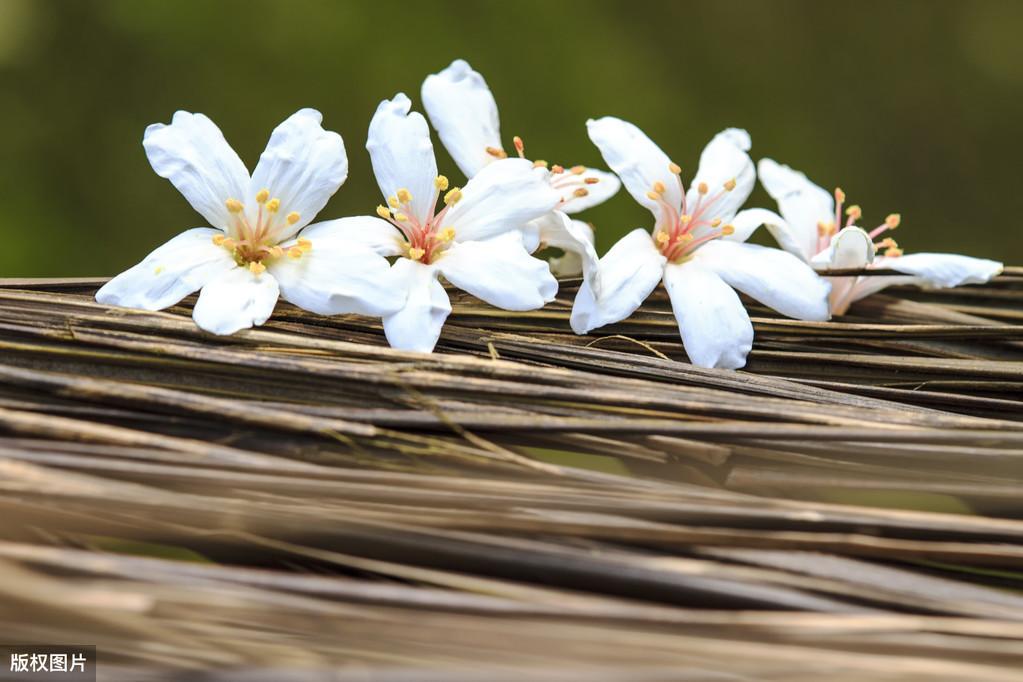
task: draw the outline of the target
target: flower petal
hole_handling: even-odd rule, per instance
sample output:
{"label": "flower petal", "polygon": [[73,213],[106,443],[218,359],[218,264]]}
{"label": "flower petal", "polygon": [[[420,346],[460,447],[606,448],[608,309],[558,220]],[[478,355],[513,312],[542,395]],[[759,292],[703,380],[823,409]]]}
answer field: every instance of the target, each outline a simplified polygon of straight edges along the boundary
{"label": "flower petal", "polygon": [[254,274],[246,267],[235,267],[204,285],[193,310],[193,319],[199,327],[209,332],[220,335],[232,334],[240,330],[263,324],[270,316],[276,304],[279,294],[278,283],[270,273]]}
{"label": "flower petal", "polygon": [[733,233],[722,237],[725,241],[746,242],[759,226],[765,225],[773,234],[778,224],[785,225],[784,220],[775,213],[766,209],[753,208],[739,211],[730,222],[734,229]]}
{"label": "flower petal", "polygon": [[897,257],[882,257],[874,260],[874,267],[881,269],[891,269],[918,277],[921,285],[935,288],[954,287],[966,284],[984,283],[1001,273],[1004,264],[992,260],[982,259],[955,254],[931,253],[916,253]]}
{"label": "flower petal", "polygon": [[157,174],[170,180],[189,202],[213,227],[226,230],[231,221],[225,203],[228,198],[243,199],[249,182],[249,174],[239,157],[229,145],[218,127],[205,115],[179,111],[174,114],[171,125],[155,124],[148,126],[144,134],[143,145],[150,163]]}
{"label": "flower petal", "polygon": [[752,348],[753,328],[750,319],[737,294],[714,272],[698,261],[694,260],[680,265],[668,264],[664,271],[664,281],[680,331],[684,347],[692,363],[701,367],[737,369],[745,365],[747,356]]}
{"label": "flower petal", "polygon": [[[275,128],[253,173],[247,199],[252,200],[261,189],[268,189],[271,197],[280,199],[279,226],[275,239],[279,242],[289,238],[311,222],[346,179],[348,174],[348,162],[344,144],[340,134],[322,129],[322,114],[314,109],[306,108],[298,111]],[[245,201],[251,220],[255,220],[257,207],[252,201]],[[288,223],[284,218],[294,211],[300,216],[296,222]]]}
{"label": "flower petal", "polygon": [[424,80],[421,91],[423,105],[443,144],[465,176],[470,178],[497,158],[487,152],[487,148],[502,149],[497,104],[482,75],[477,72],[464,60],[457,59],[441,72],[430,75]]}
{"label": "flower petal", "polygon": [[[708,201],[721,194],[708,208],[700,212],[700,219],[709,221],[719,217],[723,223],[729,223],[752,192],[757,178],[753,162],[747,153],[751,146],[750,136],[745,130],[732,128],[719,132],[704,149],[701,155],[698,170],[687,193],[687,211],[694,214],[700,198],[699,185],[706,182],[708,193],[703,200]],[[725,190],[725,183],[735,180],[735,187],[729,191]]]}
{"label": "flower petal", "polygon": [[641,305],[657,285],[663,274],[666,258],[655,248],[652,238],[646,230],[638,229],[629,233],[616,243],[599,261],[597,266],[600,279],[600,297],[596,297],[588,279],[584,280],[576,296],[570,320],[573,329],[578,335],[627,318]]}
{"label": "flower petal", "polygon": [[453,285],[498,308],[516,311],[535,310],[554,300],[558,287],[557,281],[551,274],[547,263],[529,255],[523,246],[520,235],[513,231],[485,241],[473,241],[453,244],[436,263],[438,269]]}
{"label": "flower petal", "polygon": [[[550,259],[551,273],[563,276],[574,276],[581,273],[587,278],[593,280],[598,278],[598,270],[597,266],[599,259],[594,246],[594,232],[592,227],[583,221],[573,220],[561,211],[554,211],[533,222],[539,225],[541,242],[548,246],[558,248],[565,252],[565,257]],[[599,297],[599,283],[594,289]]]}
{"label": "flower petal", "polygon": [[658,220],[663,212],[660,204],[647,196],[657,182],[664,185],[664,199],[677,211],[681,210],[682,194],[678,179],[670,170],[671,160],[645,133],[633,124],[614,117],[605,117],[595,120],[591,119],[586,123],[590,138],[599,149],[605,161],[618,176],[634,199],[652,212]]}
{"label": "flower petal", "polygon": [[[579,181],[573,188],[585,188],[587,192],[584,196],[576,196],[570,193],[562,198],[565,202],[561,210],[569,214],[574,214],[603,203],[615,195],[621,187],[621,182],[617,176],[608,172],[587,167],[582,173],[576,176]],[[563,175],[559,174],[551,174],[552,184],[556,184]]]}
{"label": "flower petal", "polygon": [[433,209],[436,196],[435,180],[438,174],[436,161],[427,123],[424,117],[417,112],[410,112],[411,102],[405,94],[399,93],[392,99],[381,102],[371,120],[366,147],[370,155],[374,174],[385,199],[396,195],[399,189],[406,189],[412,194],[411,213],[420,223],[424,223]]}
{"label": "flower petal", "polygon": [[445,320],[451,311],[450,299],[438,280],[436,267],[400,257],[393,266],[396,286],[406,293],[406,302],[403,308],[396,313],[383,318],[383,325],[386,337],[391,347],[400,349],[424,352],[431,352],[437,343]]}
{"label": "flower petal", "polygon": [[875,248],[872,240],[868,234],[859,227],[852,226],[844,228],[833,238],[829,247],[815,256],[811,260],[812,265],[829,269],[845,269],[864,268],[874,260]]}
{"label": "flower petal", "polygon": [[393,225],[382,219],[371,216],[355,216],[320,222],[308,227],[300,236],[311,240],[327,238],[337,242],[368,249],[378,255],[387,257],[401,255],[404,251],[405,238]]}
{"label": "flower petal", "polygon": [[462,199],[451,207],[444,220],[444,225],[454,228],[457,241],[476,241],[488,239],[504,232],[520,229],[527,223],[553,210],[559,201],[559,194],[551,188],[547,180],[548,172],[542,168],[534,168],[531,162],[521,158],[508,158],[491,163],[470,179],[462,191]]}
{"label": "flower petal", "polygon": [[830,285],[807,265],[791,254],[781,250],[757,245],[715,240],[704,245],[695,252],[694,259],[702,267],[715,273],[730,286],[788,317],[805,320],[825,321],[829,318],[828,299]]}
{"label": "flower petal", "polygon": [[152,252],[141,262],[107,282],[96,294],[96,299],[99,303],[149,310],[160,310],[173,305],[201,288],[208,282],[236,266],[235,262],[228,251],[212,242],[214,236],[223,235],[221,231],[208,228],[194,228],[178,235]]}
{"label": "flower petal", "polygon": [[[358,230],[345,228],[342,220],[313,224],[300,233],[301,238],[310,240],[312,247],[298,258],[282,257],[268,263],[268,270],[278,282],[282,297],[301,308],[323,315],[345,314],[350,313],[379,316],[395,313],[404,306],[406,292],[394,284],[390,264],[386,259],[352,237]],[[286,249],[297,245],[297,241],[281,245]]]}
{"label": "flower petal", "polygon": [[[818,222],[829,223],[834,222],[834,199],[833,195],[810,181],[804,174],[766,158],[759,161],[758,168],[761,183],[770,195],[778,202],[779,211],[788,224],[771,231],[782,247],[808,261],[818,252]],[[784,228],[784,237],[779,233]]]}

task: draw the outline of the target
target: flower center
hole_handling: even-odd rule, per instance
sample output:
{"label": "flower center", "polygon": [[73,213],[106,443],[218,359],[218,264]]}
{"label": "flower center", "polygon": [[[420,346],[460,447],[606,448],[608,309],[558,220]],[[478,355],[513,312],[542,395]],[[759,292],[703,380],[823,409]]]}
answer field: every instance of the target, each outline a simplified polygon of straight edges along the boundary
{"label": "flower center", "polygon": [[[833,238],[839,230],[838,226],[841,222],[842,210],[846,197],[844,191],[840,188],[836,188],[834,192],[835,202],[835,215],[833,220],[826,222],[822,221],[817,224],[818,237],[817,246],[818,254],[830,247]],[[901,214],[893,213],[888,215],[883,223],[868,233],[870,239],[875,239],[887,231],[896,229],[901,224]],[[898,257],[903,253],[894,239],[887,237],[874,244],[875,248],[882,251],[885,257]],[[853,227],[862,216],[862,209],[857,205],[851,205],[844,211],[846,218],[844,227]]]}
{"label": "flower center", "polygon": [[681,168],[672,162],[668,168],[675,177],[682,198],[681,213],[663,197],[667,187],[660,181],[655,182],[647,194],[648,198],[658,203],[661,209],[661,215],[656,224],[653,238],[657,248],[669,262],[680,263],[689,259],[697,248],[710,241],[734,233],[734,228],[731,224],[721,225],[721,218],[710,218],[710,210],[722,197],[735,188],[737,180],[731,179],[725,182],[720,190],[708,198],[709,189],[705,182],[697,186],[698,196],[693,207],[688,206],[685,188],[680,176]]}
{"label": "flower center", "polygon": [[312,248],[311,240],[299,238],[295,245],[286,250],[278,245],[281,227],[295,225],[300,219],[300,214],[296,212],[289,212],[281,219],[281,202],[279,198],[270,198],[270,190],[263,188],[256,195],[255,200],[258,205],[255,221],[250,220],[241,201],[233,198],[227,199],[225,203],[232,220],[228,228],[228,234],[220,234],[213,237],[213,243],[228,250],[239,265],[248,266],[252,272],[259,274],[265,270],[264,260],[285,256],[297,259]]}
{"label": "flower center", "polygon": [[[462,191],[456,187],[448,191],[449,182],[445,176],[441,175],[434,180],[435,189],[428,217],[422,223],[416,216],[412,206],[412,196],[408,189],[399,189],[396,194],[388,198],[388,206],[378,206],[376,212],[382,218],[387,220],[400,230],[406,241],[404,248],[406,257],[429,265],[446,250],[454,240],[455,230],[451,227],[442,227],[444,219],[450,208],[462,198]],[[443,197],[444,208],[437,212],[436,205],[441,193],[446,191]]]}

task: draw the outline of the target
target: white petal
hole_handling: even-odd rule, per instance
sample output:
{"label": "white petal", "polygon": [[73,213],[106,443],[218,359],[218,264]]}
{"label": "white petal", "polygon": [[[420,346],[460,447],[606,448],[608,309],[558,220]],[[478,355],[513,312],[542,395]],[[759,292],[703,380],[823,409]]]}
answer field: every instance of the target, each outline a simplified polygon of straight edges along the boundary
{"label": "white petal", "polygon": [[475,71],[463,60],[457,59],[441,72],[430,75],[423,82],[421,93],[424,107],[443,144],[465,176],[469,179],[496,158],[487,152],[487,148],[501,149],[498,109],[495,100],[482,75]]}
{"label": "white petal", "polygon": [[[284,241],[310,223],[347,178],[348,162],[345,147],[340,134],[322,129],[322,114],[318,111],[307,108],[298,111],[275,128],[253,173],[249,192],[244,202],[250,214],[250,219],[255,219],[257,206],[253,200],[261,189],[268,189],[271,197],[280,199],[280,209],[278,213],[276,241]],[[285,218],[292,212],[300,214],[298,221],[289,225]]]}
{"label": "white petal", "polygon": [[864,268],[874,260],[875,248],[872,240],[868,234],[859,227],[852,226],[844,228],[833,238],[829,247],[815,256],[811,261],[812,265],[829,269],[845,269]]}
{"label": "white petal", "polygon": [[736,293],[714,272],[694,260],[681,265],[669,264],[664,271],[664,281],[680,331],[685,349],[692,363],[701,367],[736,369],[744,366],[753,341],[753,327],[746,311]]}
{"label": "white petal", "polygon": [[193,318],[199,327],[209,332],[220,335],[232,334],[240,330],[263,324],[270,316],[276,304],[279,294],[278,283],[270,273],[254,274],[246,267],[235,267],[203,286],[193,311]]}
{"label": "white petal", "polygon": [[411,102],[405,94],[399,93],[392,99],[381,102],[371,120],[366,147],[369,152],[376,179],[385,199],[395,195],[399,189],[407,189],[412,195],[412,214],[423,224],[433,208],[436,190],[434,183],[438,174],[436,161],[427,123],[424,117],[417,112],[410,112]]}
{"label": "white petal", "polygon": [[542,243],[565,251],[565,257],[557,259],[550,259],[551,273],[562,276],[574,276],[582,273],[584,277],[591,280],[591,284],[599,297],[600,285],[593,280],[599,279],[597,265],[599,259],[594,246],[594,232],[592,227],[583,221],[573,220],[561,211],[554,211],[535,221],[540,227],[540,238]]}
{"label": "white petal", "polygon": [[784,220],[774,212],[759,208],[740,210],[729,222],[734,228],[734,232],[730,235],[726,235],[721,239],[737,242],[745,242],[759,226],[764,225],[773,233],[777,225],[785,225]]}
{"label": "white petal", "polygon": [[[690,186],[687,196],[687,212],[695,215],[700,195],[698,190],[701,183],[706,183],[709,192],[703,199],[707,201],[720,194],[718,198],[705,210],[700,211],[700,219],[709,221],[719,217],[723,223],[729,223],[749,196],[755,186],[756,174],[753,162],[747,153],[751,146],[750,137],[745,130],[731,128],[718,133],[704,149],[701,155],[697,173]],[[725,183],[732,180],[736,182],[734,189],[722,193]]]}
{"label": "white petal", "polygon": [[400,257],[393,266],[396,285],[407,293],[405,306],[395,314],[383,318],[383,326],[388,343],[394,348],[424,352],[431,352],[436,344],[445,320],[451,311],[450,301],[443,287],[438,280],[436,267]]}
{"label": "white petal", "polygon": [[557,280],[551,275],[547,263],[529,255],[522,244],[521,238],[517,232],[510,232],[485,241],[476,241],[453,244],[436,263],[438,270],[455,286],[492,305],[506,310],[521,311],[538,309],[554,299],[558,288]]}
{"label": "white petal", "polygon": [[531,162],[521,158],[510,158],[497,161],[485,167],[470,180],[463,189],[461,200],[450,209],[442,223],[455,229],[457,241],[475,241],[484,240],[505,232],[519,229],[527,223],[553,210],[559,201],[559,195],[550,186],[547,180],[548,172],[542,168],[534,168]]}
{"label": "white petal", "polygon": [[1001,273],[1004,264],[992,260],[982,259],[955,254],[931,253],[915,253],[896,257],[883,257],[875,260],[874,267],[891,269],[918,277],[923,286],[938,288],[959,286],[965,284],[984,283]]}
{"label": "white petal", "polygon": [[320,222],[309,227],[300,235],[305,238],[314,239],[328,238],[332,240],[366,248],[379,255],[387,257],[401,255],[404,251],[405,237],[390,223],[374,216],[355,216]]}
{"label": "white petal", "polygon": [[638,229],[629,233],[616,243],[599,261],[597,266],[600,279],[600,298],[596,298],[588,280],[584,280],[576,297],[570,319],[571,326],[578,335],[627,318],[641,305],[657,285],[663,274],[666,258],[655,248],[652,238],[646,230]]}
{"label": "white petal", "polygon": [[[584,172],[577,176],[580,182],[572,188],[584,188],[588,192],[583,196],[579,197],[569,192],[564,198],[565,202],[561,210],[569,214],[574,214],[603,203],[615,195],[621,187],[621,182],[617,176],[612,173],[587,167]],[[564,174],[551,174],[551,183],[557,183],[560,179],[564,178]]]}
{"label": "white petal", "polygon": [[801,256],[807,262],[817,253],[818,222],[829,223],[834,222],[834,200],[833,195],[810,181],[804,174],[766,158],[759,161],[758,168],[761,183],[770,195],[778,202],[779,210],[787,223],[784,237],[772,230],[782,247]]}
{"label": "white petal", "polygon": [[229,145],[218,127],[205,115],[179,111],[174,114],[171,125],[153,124],[146,128],[143,145],[150,163],[157,174],[170,180],[192,205],[212,226],[225,230],[231,221],[225,203],[228,198],[243,199],[249,182],[249,174],[239,157]]}
{"label": "white petal", "polygon": [[645,133],[633,124],[614,117],[604,117],[596,120],[591,119],[586,123],[590,138],[599,149],[606,163],[621,179],[626,188],[636,201],[650,210],[657,219],[661,216],[661,206],[647,196],[657,182],[665,186],[664,198],[676,211],[680,211],[682,195],[678,179],[670,170],[671,160]]}
{"label": "white petal", "polygon": [[[405,290],[395,285],[389,261],[352,237],[360,231],[344,225],[344,219],[310,225],[298,236],[310,240],[313,247],[299,258],[283,257],[274,260],[268,264],[268,270],[278,281],[282,297],[300,307],[315,313],[326,315],[353,313],[376,316],[392,314],[402,308],[405,302]],[[281,244],[286,250],[298,241]],[[351,221],[371,221],[372,217]]]}
{"label": "white petal", "polygon": [[237,265],[227,250],[213,244],[212,238],[224,233],[210,228],[194,228],[178,235],[149,254],[143,261],[112,279],[97,292],[96,299],[99,303],[151,310],[160,310],[175,304],[204,286],[209,281]]}
{"label": "white petal", "polygon": [[784,315],[798,319],[823,321],[829,318],[828,299],[830,285],[807,265],[794,256],[782,250],[755,245],[715,240],[704,245],[695,252],[694,259],[701,267],[714,272],[729,285]]}

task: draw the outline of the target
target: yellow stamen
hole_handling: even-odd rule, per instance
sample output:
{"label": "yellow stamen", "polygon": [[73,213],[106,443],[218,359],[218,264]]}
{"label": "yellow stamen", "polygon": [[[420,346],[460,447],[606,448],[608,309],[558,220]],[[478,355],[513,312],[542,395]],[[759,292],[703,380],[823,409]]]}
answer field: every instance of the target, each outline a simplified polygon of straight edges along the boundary
{"label": "yellow stamen", "polygon": [[901,214],[894,213],[887,216],[885,220],[885,225],[890,229],[895,229],[900,225],[901,221]]}
{"label": "yellow stamen", "polygon": [[682,169],[676,163],[671,162],[668,167],[670,172],[675,175],[680,175]]}
{"label": "yellow stamen", "polygon": [[584,188],[578,188],[572,193],[576,197],[584,197],[588,195],[589,191]]}
{"label": "yellow stamen", "polygon": [[376,212],[378,216],[384,219],[388,219],[392,216],[390,212],[384,205],[380,205],[376,208]]}
{"label": "yellow stamen", "polygon": [[691,234],[683,234],[678,239],[678,243],[682,244],[686,244],[694,240],[694,236]]}
{"label": "yellow stamen", "polygon": [[294,211],[289,213],[286,217],[288,224],[293,225],[297,223],[300,219],[300,214]]}
{"label": "yellow stamen", "polygon": [[249,262],[248,268],[252,274],[256,275],[260,275],[266,270],[266,266],[259,262]]}
{"label": "yellow stamen", "polygon": [[653,185],[653,190],[659,194],[663,194],[666,190],[664,183],[660,181],[656,181]]}
{"label": "yellow stamen", "polygon": [[726,236],[734,233],[735,229],[733,225],[728,224],[721,227],[721,234]]}
{"label": "yellow stamen", "polygon": [[274,198],[266,203],[266,208],[270,213],[275,213],[279,210],[280,206],[280,198]]}
{"label": "yellow stamen", "polygon": [[846,199],[846,195],[842,189],[837,186],[834,192],[836,201],[840,203],[844,203]]}
{"label": "yellow stamen", "polygon": [[435,179],[434,183],[436,190],[443,191],[447,190],[449,185],[449,181],[447,177],[443,175],[438,175]]}
{"label": "yellow stamen", "polygon": [[230,213],[238,213],[242,211],[244,207],[242,203],[236,199],[230,198],[226,200],[225,204],[227,208]]}
{"label": "yellow stamen", "polygon": [[165,266],[163,265],[158,265],[154,270],[154,274],[156,275],[160,275],[165,270]]}
{"label": "yellow stamen", "polygon": [[854,220],[857,220],[862,217],[862,213],[861,208],[857,205],[850,205],[845,211],[846,216],[850,217]]}
{"label": "yellow stamen", "polygon": [[271,257],[275,258],[279,258],[284,255],[284,251],[282,247],[276,245],[270,248],[270,253]]}
{"label": "yellow stamen", "polygon": [[548,164],[545,160],[536,160],[533,164],[534,168],[538,168],[542,167],[545,168],[549,165]]}
{"label": "yellow stamen", "polygon": [[556,164],[551,167],[551,172],[557,174],[563,173],[564,171],[564,167],[558,164]]}
{"label": "yellow stamen", "polygon": [[687,225],[691,220],[692,219],[690,215],[686,214],[682,214],[679,218],[679,223],[682,225]]}
{"label": "yellow stamen", "polygon": [[571,168],[571,172],[574,174],[579,175],[583,174],[586,170],[586,166],[578,165]]}
{"label": "yellow stamen", "polygon": [[304,254],[301,248],[297,246],[293,246],[288,249],[287,254],[289,258],[297,260]]}
{"label": "yellow stamen", "polygon": [[259,191],[256,196],[256,201],[261,204],[265,203],[270,197],[270,193],[268,189],[264,188]]}
{"label": "yellow stamen", "polygon": [[898,248],[897,242],[892,238],[888,237],[879,242],[875,244],[875,248],[879,249],[892,248]]}
{"label": "yellow stamen", "polygon": [[388,198],[388,205],[392,207],[392,208],[396,208],[400,205],[398,200],[396,196],[392,196]]}
{"label": "yellow stamen", "polygon": [[655,239],[656,243],[660,246],[665,245],[669,240],[669,235],[665,232],[661,231],[657,233]]}
{"label": "yellow stamen", "polygon": [[722,222],[720,218],[715,218],[710,222],[710,226],[715,228],[719,226]]}
{"label": "yellow stamen", "polygon": [[228,237],[223,234],[218,234],[212,237],[212,241],[214,245],[219,246],[223,246],[226,241],[227,241]]}
{"label": "yellow stamen", "polygon": [[297,246],[304,252],[309,252],[312,248],[312,242],[307,238],[299,238],[297,241]]}
{"label": "yellow stamen", "polygon": [[502,149],[488,146],[485,151],[490,155],[496,158],[501,159],[507,158],[507,153]]}
{"label": "yellow stamen", "polygon": [[451,227],[447,227],[442,230],[438,235],[438,239],[443,242],[449,242],[453,240],[455,236],[455,230]]}
{"label": "yellow stamen", "polygon": [[462,197],[462,193],[459,187],[455,187],[445,194],[444,199],[444,204],[450,206],[456,204]]}
{"label": "yellow stamen", "polygon": [[584,179],[585,184],[596,184],[598,183],[600,179],[596,177],[591,176]]}
{"label": "yellow stamen", "polygon": [[654,201],[659,201],[661,197],[657,192],[652,191],[648,191],[646,195],[648,198]]}
{"label": "yellow stamen", "polygon": [[699,194],[704,195],[708,193],[709,189],[706,183],[705,182],[701,182],[698,186],[698,190]]}
{"label": "yellow stamen", "polygon": [[395,214],[394,218],[399,222],[404,222],[408,220],[408,216],[405,214],[400,212]]}
{"label": "yellow stamen", "polygon": [[817,227],[819,236],[829,236],[835,234],[837,230],[835,224],[832,222],[826,223],[822,222],[818,222]]}
{"label": "yellow stamen", "polygon": [[884,252],[884,256],[889,257],[898,257],[903,255],[903,251],[899,248],[892,247],[888,249]]}
{"label": "yellow stamen", "polygon": [[726,191],[733,191],[736,186],[736,181],[734,178],[725,182],[723,186]]}
{"label": "yellow stamen", "polygon": [[397,199],[401,203],[407,203],[412,200],[412,196],[408,189],[402,188],[396,192]]}
{"label": "yellow stamen", "polygon": [[414,247],[409,249],[408,253],[408,257],[412,260],[417,261],[421,259],[425,254],[425,250],[418,247]]}

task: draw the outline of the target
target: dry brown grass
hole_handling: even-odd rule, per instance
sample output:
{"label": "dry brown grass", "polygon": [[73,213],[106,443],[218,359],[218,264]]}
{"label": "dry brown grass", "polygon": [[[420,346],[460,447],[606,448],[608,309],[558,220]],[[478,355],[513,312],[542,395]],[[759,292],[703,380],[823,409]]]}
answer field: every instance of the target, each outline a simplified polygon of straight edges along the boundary
{"label": "dry brown grass", "polygon": [[506,313],[459,296],[437,354],[426,356],[389,350],[376,322],[357,317],[319,318],[283,305],[266,327],[221,339],[197,331],[183,306],[161,314],[113,309],[94,303],[92,280],[5,280],[0,290],[0,640],[98,645],[103,679],[316,680],[1019,680],[1023,652],[1023,269],[1011,269],[989,285],[939,292],[889,289],[831,323],[792,322],[750,304],[758,338],[746,372],[707,371],[687,365],[663,291],[633,319],[584,338],[567,331],[568,282],[559,303],[534,313]]}

